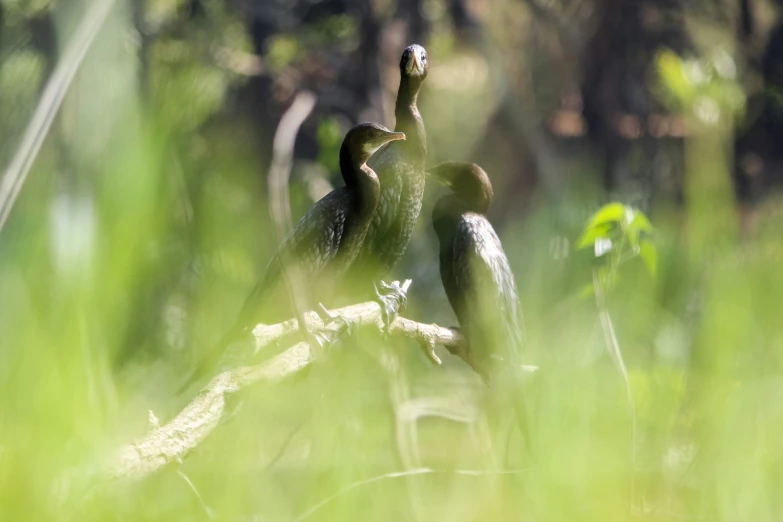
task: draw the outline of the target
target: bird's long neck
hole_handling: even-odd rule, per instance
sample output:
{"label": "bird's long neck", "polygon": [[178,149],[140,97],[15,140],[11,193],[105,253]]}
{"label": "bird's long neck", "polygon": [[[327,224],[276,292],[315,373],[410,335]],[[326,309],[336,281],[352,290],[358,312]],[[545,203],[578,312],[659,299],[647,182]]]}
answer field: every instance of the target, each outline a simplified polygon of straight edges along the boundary
{"label": "bird's long neck", "polygon": [[418,155],[421,160],[426,160],[426,135],[423,121],[417,107],[417,100],[422,81],[403,75],[400,82],[395,109],[395,131],[405,133],[406,141],[397,143],[397,146],[403,147]]}
{"label": "bird's long neck", "polygon": [[436,203],[433,209],[432,219],[433,227],[439,240],[441,250],[451,248],[451,244],[456,233],[457,223],[463,213],[468,211],[465,207],[464,203],[454,194],[449,194],[439,199]]}
{"label": "bird's long neck", "polygon": [[340,151],[340,165],[341,173],[347,188],[356,193],[360,211],[367,211],[374,210],[378,200],[380,188],[377,176],[373,170],[358,158],[355,158],[348,146],[343,146]]}

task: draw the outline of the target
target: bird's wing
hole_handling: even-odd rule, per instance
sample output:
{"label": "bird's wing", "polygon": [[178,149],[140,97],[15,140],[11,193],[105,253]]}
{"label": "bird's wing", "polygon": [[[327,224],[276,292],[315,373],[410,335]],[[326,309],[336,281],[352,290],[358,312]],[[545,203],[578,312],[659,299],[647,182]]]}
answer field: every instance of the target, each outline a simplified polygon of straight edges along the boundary
{"label": "bird's wing", "polygon": [[459,222],[454,244],[454,279],[463,292],[462,315],[459,319],[469,343],[469,356],[476,371],[499,392],[510,398],[515,411],[516,419],[529,451],[531,438],[519,356],[523,341],[523,332],[517,288],[509,263],[498,237],[488,220],[483,216],[476,214],[465,214]]}
{"label": "bird's wing", "polygon": [[510,364],[517,364],[518,355],[522,342],[522,334],[517,287],[507,258],[498,237],[490,223],[484,216],[468,213],[459,220],[454,241],[454,279],[464,297],[460,320],[460,324],[466,329],[472,344],[477,343],[485,346],[471,346],[471,357],[483,359],[482,363],[492,365],[488,358],[502,358]]}
{"label": "bird's wing", "polygon": [[[306,289],[312,289],[311,283],[317,278],[337,255],[351,201],[350,193],[344,186],[332,191],[314,205],[297,223],[274,253],[261,278],[247,297],[232,328],[224,335],[215,347],[207,353],[189,379],[179,390],[184,390],[198,380],[220,368],[235,366],[248,356],[246,345],[233,350],[232,345],[246,328],[251,328],[264,319],[260,316],[266,306],[279,296],[278,286],[282,280],[282,264],[286,258],[295,261],[298,267]],[[274,303],[281,310],[288,310],[288,307],[280,303]]]}
{"label": "bird's wing", "polygon": [[337,255],[345,230],[346,222],[351,205],[350,193],[344,186],[334,190],[316,203],[306,215],[301,218],[283,242],[275,256],[278,256],[285,252],[299,263],[303,272],[303,276],[315,276],[321,273]]}
{"label": "bird's wing", "polygon": [[301,276],[306,284],[318,276],[337,255],[345,227],[348,209],[350,205],[350,192],[342,187],[332,191],[314,205],[297,223],[280,245],[268,264],[264,274],[247,299],[240,315],[240,321],[253,321],[252,315],[262,304],[266,295],[280,281],[283,264],[287,259],[295,262]]}

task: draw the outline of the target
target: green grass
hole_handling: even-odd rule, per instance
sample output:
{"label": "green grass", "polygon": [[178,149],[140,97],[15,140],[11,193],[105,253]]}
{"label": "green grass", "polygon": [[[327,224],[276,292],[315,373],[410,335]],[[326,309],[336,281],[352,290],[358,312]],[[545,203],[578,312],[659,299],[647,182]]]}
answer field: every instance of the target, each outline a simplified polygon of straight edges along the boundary
{"label": "green grass", "polygon": [[[330,498],[310,520],[413,520],[473,520],[530,519],[773,520],[780,511],[781,438],[783,427],[780,370],[780,232],[775,222],[743,241],[697,237],[654,217],[659,261],[655,278],[640,263],[629,263],[606,299],[627,368],[637,416],[635,466],[632,470],[632,418],[622,378],[605,345],[594,299],[580,294],[593,268],[577,253],[557,262],[550,257],[549,240],[554,234],[543,210],[532,215],[506,242],[521,241],[527,254],[514,260],[523,297],[529,343],[524,361],[541,367],[528,381],[535,445],[533,457],[525,456],[509,410],[488,408],[487,419],[468,424],[435,417],[422,418],[417,422],[420,464],[432,471],[411,476],[392,475],[405,470],[397,442],[390,390],[395,381],[412,397],[448,397],[469,404],[484,404],[484,390],[466,366],[440,349],[444,367],[430,366],[415,343],[362,336],[359,350],[351,342],[338,345],[327,363],[283,384],[249,388],[236,402],[241,408],[180,466],[218,519],[293,520]],[[98,193],[90,246],[69,263],[55,255],[53,228],[36,213],[36,175],[7,230],[0,268],[3,344],[0,380],[0,501],[6,519],[64,518],[78,508],[78,520],[203,519],[203,507],[174,466],[141,482],[115,483],[85,505],[72,497],[58,505],[56,487],[79,492],[79,478],[65,478],[67,470],[99,470],[113,449],[144,434],[150,408],[165,423],[184,403],[171,395],[190,367],[189,349],[217,336],[241,301],[244,285],[224,263],[204,264],[200,272],[189,268],[170,203],[154,148],[139,144],[142,161],[117,170],[132,188],[113,200],[114,189]],[[238,249],[216,239],[218,219],[196,234],[195,259],[210,258],[201,245],[225,258]],[[407,316],[427,322],[449,314],[441,294],[411,302]],[[400,357],[403,375],[393,379],[374,358],[388,346]],[[78,220],[68,232],[74,241],[83,231]],[[139,169],[149,169],[161,175],[139,176]],[[497,455],[488,457],[487,439]]]}

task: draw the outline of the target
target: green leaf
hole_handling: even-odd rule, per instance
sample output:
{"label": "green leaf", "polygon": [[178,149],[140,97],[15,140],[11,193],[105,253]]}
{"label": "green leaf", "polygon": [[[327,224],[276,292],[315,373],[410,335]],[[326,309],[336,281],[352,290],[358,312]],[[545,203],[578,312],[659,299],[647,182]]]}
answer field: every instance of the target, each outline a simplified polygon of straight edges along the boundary
{"label": "green leaf", "polygon": [[649,220],[643,212],[639,211],[635,211],[633,217],[632,221],[630,223],[629,228],[638,231],[652,231],[653,228]]}
{"label": "green leaf", "polygon": [[609,239],[615,241],[618,237],[618,228],[622,228],[623,220],[628,214],[629,209],[620,203],[609,203],[600,208],[591,218],[582,235],[577,243],[577,249],[594,248],[596,241],[603,239]]}
{"label": "green leaf", "polygon": [[640,238],[640,231],[632,228],[625,228],[625,236],[629,244],[635,252],[638,250]]}
{"label": "green leaf", "polygon": [[608,203],[599,209],[592,217],[587,227],[589,229],[601,225],[613,222],[621,222],[626,214],[626,206],[620,203]]}
{"label": "green leaf", "polygon": [[303,43],[296,37],[292,35],[279,34],[271,37],[268,45],[268,49],[265,58],[266,63],[271,71],[275,72],[279,72],[296,60],[301,56],[304,51]]}
{"label": "green leaf", "polygon": [[655,276],[657,272],[657,249],[654,243],[648,240],[643,240],[640,246],[640,252],[639,254],[647,269],[651,276]]}
{"label": "green leaf", "polygon": [[657,253],[655,245],[651,239],[654,229],[650,221],[644,213],[630,206],[614,202],[603,206],[590,218],[588,224],[576,244],[578,250],[593,249],[594,258],[608,258],[609,265],[601,269],[601,284],[607,288],[615,285],[619,277],[618,268],[635,257],[640,256],[650,274],[655,275],[657,268]]}
{"label": "green leaf", "polygon": [[587,229],[580,238],[576,245],[578,250],[589,248],[593,248],[595,242],[599,239],[609,239],[614,225],[611,223],[605,223]]}
{"label": "green leaf", "polygon": [[672,51],[667,49],[659,52],[655,60],[658,73],[664,88],[671,94],[674,99],[683,104],[687,104],[695,97],[695,89],[693,83],[685,76],[682,58]]}

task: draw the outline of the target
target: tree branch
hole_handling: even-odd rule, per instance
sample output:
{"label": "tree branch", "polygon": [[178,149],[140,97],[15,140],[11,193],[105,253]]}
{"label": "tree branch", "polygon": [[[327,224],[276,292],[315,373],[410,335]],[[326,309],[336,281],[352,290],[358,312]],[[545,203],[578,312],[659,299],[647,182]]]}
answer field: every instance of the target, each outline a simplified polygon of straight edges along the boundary
{"label": "tree branch", "polygon": [[[226,405],[228,396],[250,385],[260,381],[275,383],[300,371],[311,364],[314,358],[308,344],[301,342],[262,364],[232,369],[213,378],[181,412],[165,425],[153,429],[139,440],[120,448],[112,458],[109,465],[109,474],[116,478],[141,478],[160,470],[171,462],[180,462],[192,452],[218,425],[227,413]],[[465,341],[457,331],[432,324],[425,324],[397,316],[389,328],[389,335],[412,338],[428,349],[436,344],[444,346],[452,352],[459,352]],[[367,302],[333,310],[332,313],[358,325],[382,332],[384,328],[380,305],[375,302]],[[298,331],[298,320],[292,319],[275,325],[258,325],[253,332],[258,350]],[[344,321],[337,319],[324,321],[314,312],[307,312],[304,317],[310,331],[337,334],[344,328]],[[402,287],[406,288],[411,284],[409,279]]]}
{"label": "tree branch", "polygon": [[[295,142],[300,128],[315,107],[316,97],[308,91],[301,91],[295,98],[291,105],[282,116],[274,137],[272,160],[268,174],[269,207],[277,243],[282,245],[286,236],[292,228],[292,224],[289,189],[289,180],[293,163]],[[287,285],[297,318],[303,317],[307,300],[307,289],[303,283],[302,270],[286,248],[281,248],[278,262]]]}

